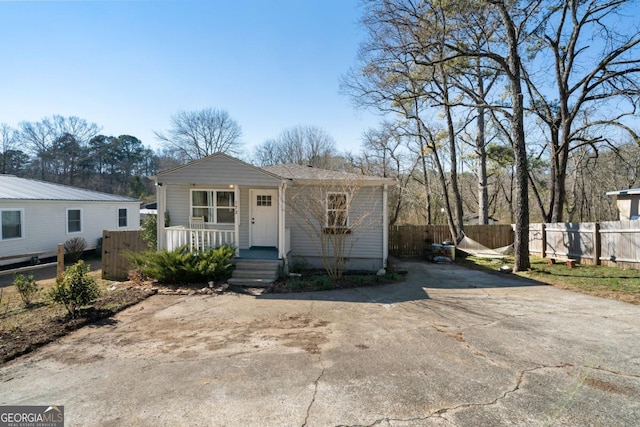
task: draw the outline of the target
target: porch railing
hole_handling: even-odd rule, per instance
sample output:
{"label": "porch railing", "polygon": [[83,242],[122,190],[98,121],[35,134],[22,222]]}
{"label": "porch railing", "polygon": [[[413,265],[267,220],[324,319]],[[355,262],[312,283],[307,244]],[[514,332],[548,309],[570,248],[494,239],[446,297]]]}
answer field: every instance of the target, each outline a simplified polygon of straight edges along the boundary
{"label": "porch railing", "polygon": [[170,251],[186,244],[192,250],[201,250],[218,247],[226,244],[237,247],[236,240],[235,231],[231,230],[203,229],[192,229],[181,226],[172,226],[165,229],[165,235],[166,249]]}

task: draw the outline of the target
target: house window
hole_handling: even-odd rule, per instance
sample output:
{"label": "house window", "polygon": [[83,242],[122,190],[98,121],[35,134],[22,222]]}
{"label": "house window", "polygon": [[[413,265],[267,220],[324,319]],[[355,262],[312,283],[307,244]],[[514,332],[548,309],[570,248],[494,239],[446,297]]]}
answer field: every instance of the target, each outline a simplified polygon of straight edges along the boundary
{"label": "house window", "polygon": [[118,211],[118,227],[127,227],[128,222],[127,213],[127,209],[125,208],[119,208]]}
{"label": "house window", "polygon": [[235,194],[233,191],[211,190],[192,190],[191,205],[192,217],[204,217],[206,223],[231,224],[235,223]]}
{"label": "house window", "polygon": [[82,231],[82,209],[67,209],[67,233],[76,233]]}
{"label": "house window", "polygon": [[0,240],[4,240],[22,238],[23,236],[23,211],[18,209],[14,210],[4,210],[0,211],[1,226],[0,233]]}
{"label": "house window", "polygon": [[270,195],[257,195],[256,205],[259,206],[264,206],[268,207],[272,205],[272,196]]}
{"label": "house window", "polygon": [[326,227],[331,229],[340,228],[348,228],[348,193],[329,193],[327,196],[327,212],[326,219],[327,217]]}

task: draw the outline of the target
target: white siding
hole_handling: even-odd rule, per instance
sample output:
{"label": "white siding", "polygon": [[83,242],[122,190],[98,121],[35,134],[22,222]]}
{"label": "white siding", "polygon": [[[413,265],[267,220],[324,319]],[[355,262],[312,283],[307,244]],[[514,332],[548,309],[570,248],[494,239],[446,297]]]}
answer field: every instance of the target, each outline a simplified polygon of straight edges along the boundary
{"label": "white siding", "polygon": [[170,221],[169,226],[175,226],[180,225],[185,226],[189,226],[190,208],[190,186],[184,185],[166,185],[166,212],[168,212]]}
{"label": "white siding", "polygon": [[[75,237],[83,237],[87,242],[87,249],[93,249],[97,247],[98,239],[102,237],[103,230],[136,230],[140,228],[139,202],[133,202],[39,201],[24,200],[20,201],[8,201],[2,200],[0,204],[1,209],[9,208],[24,209],[23,238],[6,240],[0,240],[0,257],[43,252],[53,252],[57,250],[57,245]],[[82,232],[76,233],[67,233],[67,209],[82,209]],[[118,208],[126,208],[128,216],[128,227],[118,227]],[[14,259],[7,261],[2,261],[0,264],[7,264],[19,261],[19,259]]]}
{"label": "white siding", "polygon": [[[169,185],[165,184],[166,192],[166,209],[169,213],[171,226],[183,226],[188,227],[190,214],[190,189],[207,189],[212,190],[221,189],[225,189],[232,184],[224,185],[223,184],[179,185],[173,184]],[[255,186],[247,187],[243,186],[239,188],[239,199],[238,203],[239,209],[239,248],[245,249],[249,247],[250,208],[249,203],[249,193],[251,188],[266,188],[275,189],[272,187],[265,187]],[[223,229],[234,230],[234,224],[219,224],[214,226],[217,229]]]}
{"label": "white siding", "polygon": [[619,220],[627,220],[634,219],[640,215],[640,195],[635,194],[631,195],[617,195],[617,205],[619,212]]}

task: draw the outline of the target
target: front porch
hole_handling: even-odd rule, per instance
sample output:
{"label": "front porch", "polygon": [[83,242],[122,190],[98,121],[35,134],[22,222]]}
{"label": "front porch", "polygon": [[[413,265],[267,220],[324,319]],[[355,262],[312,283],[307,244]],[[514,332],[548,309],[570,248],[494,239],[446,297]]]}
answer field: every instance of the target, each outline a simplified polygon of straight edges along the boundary
{"label": "front porch", "polygon": [[187,246],[191,251],[199,251],[218,247],[224,245],[229,245],[236,248],[236,259],[249,260],[279,260],[284,259],[288,250],[290,237],[289,228],[286,229],[283,250],[279,251],[277,247],[272,247],[252,246],[248,248],[240,248],[237,237],[237,233],[233,230],[228,230],[201,228],[189,228],[185,226],[173,226],[165,228],[165,239],[166,249],[171,251],[183,246]]}
{"label": "front porch", "polygon": [[193,251],[199,251],[219,247],[225,245],[232,246],[238,248],[237,233],[233,230],[210,229],[204,228],[189,228],[185,226],[178,225],[165,228],[165,246],[168,251],[172,251],[182,246],[186,246]]}
{"label": "front porch", "polygon": [[278,252],[277,248],[273,247],[252,247],[247,249],[240,249],[238,254],[236,258],[240,260],[279,260]]}

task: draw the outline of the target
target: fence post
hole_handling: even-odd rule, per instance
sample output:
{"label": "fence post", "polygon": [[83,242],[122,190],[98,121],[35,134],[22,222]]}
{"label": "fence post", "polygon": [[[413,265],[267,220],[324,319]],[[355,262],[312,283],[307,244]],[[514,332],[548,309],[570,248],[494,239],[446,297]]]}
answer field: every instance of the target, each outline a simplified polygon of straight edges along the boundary
{"label": "fence post", "polygon": [[546,223],[542,222],[541,225],[541,241],[542,239],[541,246],[541,256],[542,258],[546,258],[546,246],[547,242],[546,233]]}
{"label": "fence post", "polygon": [[593,233],[594,233],[593,239],[594,241],[594,257],[595,265],[600,265],[601,247],[600,225],[597,221],[595,224]]}
{"label": "fence post", "polygon": [[64,244],[60,243],[57,247],[57,272],[56,276],[58,281],[62,280],[64,269]]}

